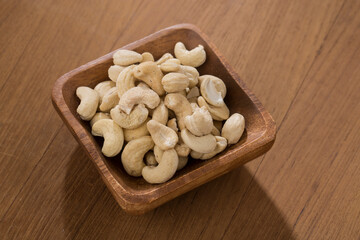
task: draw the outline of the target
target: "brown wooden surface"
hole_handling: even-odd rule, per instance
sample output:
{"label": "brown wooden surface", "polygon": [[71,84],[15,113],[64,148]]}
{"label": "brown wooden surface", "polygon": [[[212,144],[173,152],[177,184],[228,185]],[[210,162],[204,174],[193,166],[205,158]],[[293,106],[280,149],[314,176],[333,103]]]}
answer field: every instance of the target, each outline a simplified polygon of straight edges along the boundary
{"label": "brown wooden surface", "polygon": [[[287,1],[283,0],[207,1],[104,1],[0,0],[0,145],[0,237],[4,239],[189,239],[359,239],[360,233],[360,93],[360,2],[356,0],[319,0]],[[244,81],[271,113],[278,126],[277,138],[273,147],[266,155],[175,199],[151,212],[141,216],[129,216],[122,211],[101,179],[95,168],[51,106],[50,95],[55,80],[64,73],[124,45],[165,27],[182,22],[192,22],[206,33]]]}

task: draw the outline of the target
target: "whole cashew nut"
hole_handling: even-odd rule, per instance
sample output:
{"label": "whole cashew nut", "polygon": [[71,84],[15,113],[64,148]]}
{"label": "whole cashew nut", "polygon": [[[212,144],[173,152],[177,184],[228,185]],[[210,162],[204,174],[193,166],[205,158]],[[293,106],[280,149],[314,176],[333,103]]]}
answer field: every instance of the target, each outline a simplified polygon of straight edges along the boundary
{"label": "whole cashew nut", "polygon": [[166,124],[168,120],[168,109],[165,105],[163,101],[161,100],[160,104],[154,109],[152,115],[152,119],[164,125],[166,125]]}
{"label": "whole cashew nut", "polygon": [[101,103],[99,107],[100,111],[107,112],[109,111],[118,104],[119,100],[118,92],[116,87],[112,87],[114,88],[109,89],[104,95],[102,99]]}
{"label": "whole cashew nut", "polygon": [[110,119],[102,119],[98,121],[93,124],[92,129],[92,135],[96,136],[100,136],[104,138],[104,141],[102,149],[103,154],[108,157],[112,157],[117,155],[121,150],[123,146],[124,140],[123,132],[121,128],[114,121]]}
{"label": "whole cashew nut", "polygon": [[213,119],[219,121],[225,120],[229,118],[230,112],[228,108],[225,104],[219,107],[213,106],[208,104],[202,96],[198,97],[198,105],[201,107],[205,106],[210,113]]}
{"label": "whole cashew nut", "polygon": [[98,92],[88,87],[78,87],[76,91],[76,94],[81,101],[77,109],[77,113],[79,114],[80,118],[86,121],[90,121],[93,117],[95,114],[99,104],[100,98]]}
{"label": "whole cashew nut", "polygon": [[112,81],[104,81],[99,83],[95,86],[94,90],[98,92],[100,99],[100,104],[102,101],[102,99],[106,92],[111,89],[111,88],[115,86],[115,83]]}
{"label": "whole cashew nut", "polygon": [[144,52],[143,54],[142,52],[142,61],[140,62],[145,62],[149,61],[154,62],[154,58],[152,54],[148,52]]}
{"label": "whole cashew nut", "polygon": [[165,91],[169,93],[179,92],[184,90],[188,87],[189,83],[189,79],[184,74],[180,73],[176,73],[172,72],[167,74],[163,77],[161,82]]}
{"label": "whole cashew nut", "polygon": [[225,98],[226,94],[226,87],[224,82],[220,79],[214,76],[210,75],[204,75],[200,77],[199,76],[200,85],[200,89],[202,97],[211,105],[219,107],[225,104],[223,99]]}
{"label": "whole cashew nut", "polygon": [[212,130],[214,126],[213,125],[213,121],[211,116],[209,112],[205,107],[201,107],[194,110],[193,114],[185,117],[184,122],[187,129],[193,134],[197,136],[201,136],[209,134]]}
{"label": "whole cashew nut", "polygon": [[160,69],[164,72],[174,72],[179,71],[180,67],[180,61],[178,59],[172,58],[167,60],[161,64],[160,65]]}
{"label": "whole cashew nut", "polygon": [[224,150],[226,150],[225,149],[227,145],[227,141],[224,137],[216,136],[215,135],[216,141],[216,146],[214,150],[212,152],[205,154],[200,153],[195,151],[191,151],[191,156],[195,159],[200,159],[205,160],[209,159],[213,157]]}
{"label": "whole cashew nut", "polygon": [[209,153],[213,151],[215,149],[216,145],[216,138],[212,135],[210,134],[199,137],[195,136],[188,131],[187,129],[183,129],[181,132],[181,137],[185,144],[190,148],[195,151],[202,153]]}
{"label": "whole cashew nut", "polygon": [[180,69],[176,72],[181,73],[188,77],[189,81],[189,88],[193,88],[194,87],[198,84],[199,79],[199,73],[196,68],[190,66],[186,66],[180,65]]}
{"label": "whole cashew nut", "polygon": [[175,173],[178,167],[179,160],[176,151],[173,149],[168,150],[164,151],[160,162],[159,163],[156,167],[146,166],[142,169],[142,175],[143,177],[147,182],[156,184],[157,183],[162,183],[168,181]]}
{"label": "whole cashew nut", "polygon": [[159,149],[166,150],[176,147],[175,146],[178,141],[178,137],[175,131],[168,127],[154,120],[150,120],[147,124],[148,131],[149,131],[152,138],[155,144],[161,148]]}
{"label": "whole cashew nut", "polygon": [[172,129],[176,132],[178,132],[177,124],[176,122],[176,118],[174,118],[170,119],[167,123],[167,126]]}
{"label": "whole cashew nut", "polygon": [[118,94],[119,98],[127,91],[132,88],[135,87],[135,80],[136,80],[133,74],[134,65],[133,67],[133,65],[130,66],[125,68],[119,75],[116,81],[116,86],[118,90]]}
{"label": "whole cashew nut", "polygon": [[127,143],[122,153],[121,158],[122,163],[125,170],[129,175],[137,177],[141,176],[142,169],[146,166],[145,165],[143,161],[144,157],[145,154],[154,147],[154,143],[151,137],[149,136],[145,136],[138,138]]}
{"label": "whole cashew nut", "polygon": [[244,117],[240,114],[235,112],[232,116],[227,119],[222,129],[222,134],[221,132],[222,137],[226,138],[228,142],[228,144],[233,144],[237,143],[240,139],[244,131],[245,125],[245,121]]}
{"label": "whole cashew nut", "polygon": [[142,55],[134,51],[123,49],[121,49],[116,52],[115,52],[113,56],[113,60],[114,64],[123,66],[127,66],[136,63],[141,62],[143,57],[142,56]]}
{"label": "whole cashew nut", "polygon": [[178,159],[179,157],[179,161],[178,165],[177,170],[178,171],[185,167],[188,161],[188,157],[186,156],[187,157],[183,157],[179,156]]}
{"label": "whole cashew nut", "polygon": [[123,69],[124,71],[125,67],[117,65],[115,65],[111,66],[108,70],[108,77],[114,82],[116,82],[119,75],[122,71]]}
{"label": "whole cashew nut", "polygon": [[192,111],[191,106],[187,99],[182,95],[178,93],[172,93],[166,95],[164,101],[165,105],[174,112],[177,118],[177,120],[178,126],[181,130],[185,128],[184,118],[187,116],[192,114]]}
{"label": "whole cashew nut", "polygon": [[146,89],[141,87],[133,87],[124,93],[120,99],[119,104],[120,109],[126,113],[127,114],[129,114],[134,106],[134,105],[139,104],[145,104],[148,108],[153,109],[159,105],[160,101],[160,99],[157,93],[150,89]]}
{"label": "whole cashew nut", "polygon": [[123,128],[128,129],[136,129],[144,123],[148,116],[148,110],[143,104],[139,104],[128,114],[125,113],[120,110],[119,105],[118,105],[112,109],[111,109],[110,113],[111,117],[117,124]]}
{"label": "whole cashew nut", "polygon": [[134,68],[134,76],[138,79],[145,82],[152,89],[160,96],[164,95],[165,91],[161,83],[161,79],[163,78],[163,73],[155,62],[143,62]]}
{"label": "whole cashew nut", "polygon": [[168,53],[165,53],[161,58],[156,61],[156,64],[160,65],[166,61],[170,59],[173,59],[174,58],[172,54]]}
{"label": "whole cashew nut", "polygon": [[206,59],[206,53],[203,46],[201,45],[189,51],[182,42],[178,42],[175,46],[174,51],[176,58],[178,58],[183,65],[186,65],[194,67],[198,67],[204,63]]}

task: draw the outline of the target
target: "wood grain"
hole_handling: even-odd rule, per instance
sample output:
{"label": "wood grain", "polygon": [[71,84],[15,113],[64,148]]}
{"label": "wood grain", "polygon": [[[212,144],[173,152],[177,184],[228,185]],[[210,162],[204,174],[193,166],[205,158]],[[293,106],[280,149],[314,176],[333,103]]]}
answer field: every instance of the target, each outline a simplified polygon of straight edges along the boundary
{"label": "wood grain", "polygon": [[[360,234],[359,219],[360,194],[359,189],[359,96],[357,92],[359,88],[359,1],[326,0],[322,1],[247,0],[241,1],[85,1],[18,1],[0,1],[0,87],[0,94],[4,100],[0,104],[0,167],[0,234],[3,239],[98,239],[129,238],[218,239],[223,238],[284,239],[294,238],[331,239],[357,239]],[[143,216],[131,217],[124,214],[106,188],[95,169],[56,115],[50,103],[50,90],[55,80],[64,73],[99,56],[160,29],[181,22],[191,22],[200,27],[211,39],[250,88],[272,114],[280,127],[274,147],[265,158],[260,158],[218,179],[190,192]]]}

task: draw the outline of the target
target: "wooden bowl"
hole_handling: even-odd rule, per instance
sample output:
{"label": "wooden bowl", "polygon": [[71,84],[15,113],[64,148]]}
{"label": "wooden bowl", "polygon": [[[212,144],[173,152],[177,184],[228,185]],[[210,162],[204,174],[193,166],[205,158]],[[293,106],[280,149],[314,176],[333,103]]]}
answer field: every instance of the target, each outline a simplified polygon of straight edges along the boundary
{"label": "wooden bowl", "polygon": [[274,120],[254,95],[245,85],[213,44],[209,41],[208,37],[192,24],[179,24],[162,30],[125,46],[122,48],[136,51],[140,53],[147,51],[152,53],[157,60],[166,52],[173,53],[175,42],[182,41],[190,49],[200,44],[204,45],[207,55],[207,61],[198,68],[200,75],[207,74],[215,75],[223,80],[227,87],[226,103],[232,113],[240,113],[245,117],[246,129],[240,141],[236,144],[229,147],[220,154],[211,159],[206,161],[189,159],[188,165],[183,169],[177,172],[173,178],[166,183],[155,185],[148,184],[144,179],[130,176],[126,173],[121,163],[121,154],[112,158],[107,158],[101,153],[102,139],[91,135],[89,123],[81,120],[76,112],[79,101],[75,94],[77,87],[82,86],[94,87],[98,83],[108,79],[107,71],[112,64],[112,52],[67,73],[57,80],[52,90],[52,101],[56,110],[79,143],[84,149],[96,166],[105,183],[121,207],[127,212],[135,214],[140,214],[155,208],[172,199],[226,173],[235,168],[261,155],[270,149],[275,139],[276,127]]}

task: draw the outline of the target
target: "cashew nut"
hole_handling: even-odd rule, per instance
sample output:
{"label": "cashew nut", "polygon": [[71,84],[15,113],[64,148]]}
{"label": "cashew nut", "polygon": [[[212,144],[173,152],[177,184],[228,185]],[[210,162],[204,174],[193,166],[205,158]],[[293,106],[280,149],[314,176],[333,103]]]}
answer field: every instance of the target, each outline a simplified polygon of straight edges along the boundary
{"label": "cashew nut", "polygon": [[189,88],[191,88],[195,87],[198,83],[199,72],[198,72],[196,68],[190,66],[186,66],[180,65],[180,69],[176,72],[186,75],[189,79]]}
{"label": "cashew nut", "polygon": [[175,149],[179,157],[187,157],[189,155],[191,150],[186,144],[181,141],[180,142],[181,137],[179,140],[180,141],[176,144]]}
{"label": "cashew nut", "polygon": [[[189,79],[184,74],[178,73],[168,73],[163,77],[161,82],[163,85],[164,90],[169,93],[179,92],[184,90],[188,87],[189,83]],[[185,94],[186,96],[186,91]]]}
{"label": "cashew nut", "polygon": [[108,112],[109,111],[118,104],[119,100],[118,92],[116,87],[112,87],[114,88],[109,89],[105,94],[102,99],[101,103],[99,107],[100,110],[104,112]]}
{"label": "cashew nut", "polygon": [[128,114],[127,114],[120,109],[119,105],[115,106],[110,112],[111,117],[117,124],[123,128],[128,129],[135,129],[139,127],[140,125],[144,123],[148,116],[148,110],[143,104],[139,104]]}
{"label": "cashew nut", "polygon": [[150,151],[146,153],[145,156],[145,162],[147,166],[157,166],[158,164],[158,162],[156,161],[154,153],[151,151]]}
{"label": "cashew nut", "polygon": [[178,137],[175,131],[168,127],[154,120],[150,120],[147,124],[148,131],[149,131],[152,138],[155,144],[161,148],[163,150],[167,150],[175,147],[175,146],[178,141]]}
{"label": "cashew nut", "polygon": [[119,75],[116,82],[116,86],[118,90],[118,94],[119,98],[127,91],[132,88],[135,87],[135,80],[136,80],[133,74],[134,65],[131,66],[127,67],[119,74]]}
{"label": "cashew nut", "polygon": [[173,59],[169,59],[164,62],[160,65],[160,69],[164,72],[174,72],[179,71],[180,67],[180,61],[178,59],[172,58]]}
{"label": "cashew nut", "polygon": [[164,151],[160,149],[162,148],[158,147],[160,146],[154,145],[154,149],[153,150],[155,158],[158,163],[160,162]]}
{"label": "cashew nut", "polygon": [[224,82],[220,79],[214,76],[210,75],[204,75],[200,77],[199,76],[200,85],[200,89],[202,97],[210,104],[214,106],[219,106],[217,107],[224,105],[224,100],[223,100],[226,95],[226,87]]}
{"label": "cashew nut", "polygon": [[127,114],[129,114],[134,106],[134,105],[139,104],[144,104],[149,108],[153,109],[159,105],[160,101],[160,99],[157,93],[150,89],[147,89],[139,87],[133,87],[124,93],[120,99],[119,104],[120,109],[124,111]]}
{"label": "cashew nut", "polygon": [[201,136],[209,134],[212,130],[214,126],[213,125],[213,121],[211,116],[209,112],[205,107],[195,109],[192,115],[188,116],[185,117],[184,122],[187,129],[193,134],[197,136]]}
{"label": "cashew nut", "polygon": [[216,145],[216,140],[214,136],[210,134],[199,137],[195,136],[188,131],[187,129],[183,129],[181,132],[181,137],[185,144],[190,148],[195,151],[202,153],[209,153],[213,151],[215,149]]}
{"label": "cashew nut", "polygon": [[244,117],[240,114],[239,113],[235,113],[232,115],[226,121],[222,129],[222,134],[221,132],[222,137],[226,138],[228,142],[228,144],[233,144],[237,143],[240,139],[243,133],[245,126],[245,121]]}
{"label": "cashew nut", "polygon": [[211,115],[214,120],[216,120],[220,121],[225,120],[229,118],[230,112],[228,108],[225,104],[219,107],[213,106],[208,104],[202,96],[198,97],[198,103],[200,107],[206,106],[205,107],[207,108]]}
{"label": "cashew nut", "polygon": [[135,139],[139,138],[143,136],[149,136],[150,134],[147,128],[147,123],[150,119],[151,118],[147,118],[144,123],[139,126],[138,128],[132,129],[123,129],[124,134],[124,138],[126,142],[128,142]]}
{"label": "cashew nut", "polygon": [[143,57],[142,56],[142,55],[134,51],[123,49],[121,49],[116,52],[115,52],[113,56],[113,60],[114,64],[123,66],[127,66],[136,63],[141,62]]}
{"label": "cashew nut", "polygon": [[214,120],[213,123],[216,128],[221,132],[223,124],[223,122],[222,121],[218,121]]}
{"label": "cashew nut", "polygon": [[103,154],[108,157],[112,157],[117,155],[121,150],[124,142],[124,138],[122,129],[112,120],[110,119],[101,119],[94,123],[92,127],[92,135],[96,136],[100,136],[104,138],[104,141],[102,149]]}
{"label": "cashew nut", "polygon": [[221,135],[219,130],[214,126],[213,127],[211,131],[211,134],[215,136],[220,136]]}
{"label": "cashew nut", "polygon": [[144,52],[143,54],[142,52],[142,61],[140,62],[145,62],[149,61],[154,62],[154,58],[152,54],[148,52]]}
{"label": "cashew nut", "polygon": [[125,67],[117,65],[115,65],[111,66],[108,70],[108,75],[110,79],[114,82],[116,82],[118,77],[121,72],[121,71],[125,69]]}
{"label": "cashew nut", "polygon": [[76,91],[77,96],[81,101],[77,109],[77,113],[79,114],[80,118],[86,121],[90,121],[93,117],[95,114],[99,104],[99,94],[94,90],[88,87],[78,87]]}
{"label": "cashew nut", "polygon": [[189,51],[182,42],[178,42],[175,46],[174,51],[176,58],[178,58],[183,65],[188,65],[194,67],[198,67],[204,63],[206,59],[206,53],[203,46],[201,45]]}
{"label": "cashew nut", "polygon": [[176,132],[178,132],[177,124],[176,122],[176,118],[174,118],[170,119],[167,123],[167,126],[172,129]]}
{"label": "cashew nut", "polygon": [[185,167],[188,161],[188,157],[186,156],[187,157],[183,157],[179,156],[178,159],[179,157],[179,161],[178,165],[177,170],[178,171]]}
{"label": "cashew nut", "polygon": [[97,112],[93,117],[90,122],[90,126],[92,127],[94,123],[101,119],[111,119],[108,113]]}
{"label": "cashew nut", "polygon": [[178,126],[181,130],[185,128],[184,118],[187,116],[192,114],[192,111],[191,106],[187,99],[182,95],[178,93],[170,93],[172,94],[167,94],[164,100],[165,105],[170,109],[173,110],[177,118],[177,120]]}
{"label": "cashew nut", "polygon": [[188,98],[186,99],[198,98],[196,97],[200,96],[199,88],[195,86],[196,87],[194,87],[188,90],[190,91],[188,92],[186,97]]}
{"label": "cashew nut", "polygon": [[122,153],[121,158],[122,163],[125,170],[129,175],[137,177],[141,176],[142,169],[146,166],[145,165],[143,161],[145,153],[152,149],[154,147],[154,143],[151,137],[149,136],[144,136],[139,138],[138,138],[128,142],[124,149]]}
{"label": "cashew nut", "polygon": [[163,154],[160,162],[159,163],[156,167],[146,166],[142,169],[142,175],[145,180],[150,183],[162,183],[168,181],[175,173],[178,167],[179,160],[176,152],[173,148],[169,150],[165,150]]}
{"label": "cashew nut", "polygon": [[172,54],[168,53],[165,53],[161,58],[156,61],[156,64],[160,65],[166,61],[170,59],[173,59],[174,58]]}
{"label": "cashew nut", "polygon": [[145,82],[152,89],[160,96],[164,95],[165,91],[161,83],[161,79],[163,78],[163,73],[155,62],[143,62],[134,68],[134,76],[138,79]]}
{"label": "cashew nut", "polygon": [[216,141],[216,145],[215,149],[211,152],[206,154],[204,154],[194,151],[191,152],[191,156],[195,159],[200,159],[205,160],[209,159],[213,157],[224,150],[225,149],[227,145],[227,141],[224,137],[216,136],[215,135]]}
{"label": "cashew nut", "polygon": [[99,83],[95,86],[94,90],[98,92],[100,99],[100,104],[102,101],[102,99],[106,92],[110,89],[115,86],[115,83],[112,81],[104,81]]}
{"label": "cashew nut", "polygon": [[166,124],[168,120],[168,109],[165,105],[163,101],[161,100],[160,104],[154,109],[152,115],[152,119],[164,125],[166,125]]}

